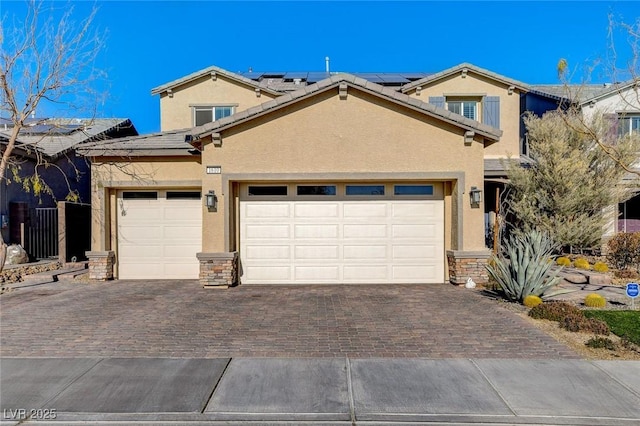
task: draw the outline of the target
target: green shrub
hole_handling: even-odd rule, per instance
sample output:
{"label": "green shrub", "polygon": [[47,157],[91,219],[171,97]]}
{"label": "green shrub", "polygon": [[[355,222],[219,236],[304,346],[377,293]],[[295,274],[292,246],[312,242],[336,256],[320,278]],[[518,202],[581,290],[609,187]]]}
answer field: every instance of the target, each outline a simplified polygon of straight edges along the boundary
{"label": "green shrub", "polygon": [[624,338],[636,345],[640,345],[640,327],[638,326],[640,323],[640,311],[636,310],[610,310],[584,310],[584,315],[590,318],[596,318],[605,321],[609,326],[612,332],[622,338]]}
{"label": "green shrub", "polygon": [[606,337],[595,336],[595,337],[589,339],[585,344],[587,346],[593,348],[604,348],[613,351],[617,349],[617,345],[610,339]]}
{"label": "green shrub", "polygon": [[626,269],[630,267],[637,267],[640,262],[640,232],[633,233],[618,233],[607,242],[608,253],[607,257],[610,263],[620,270]]}
{"label": "green shrub", "polygon": [[591,268],[590,264],[587,259],[583,258],[579,258],[574,261],[574,266],[579,269],[583,269],[588,270]]}
{"label": "green shrub", "polygon": [[565,302],[546,302],[534,307],[529,311],[528,315],[535,319],[544,319],[554,321],[560,321],[566,316],[571,314],[580,313],[580,310],[576,307]]}
{"label": "green shrub", "polygon": [[593,267],[593,270],[600,273],[605,273],[609,271],[609,269],[606,263],[602,262],[596,262]]}
{"label": "green shrub", "polygon": [[604,308],[606,305],[606,299],[602,296],[593,292],[585,297],[584,302],[585,306],[595,308]]}
{"label": "green shrub", "polygon": [[527,307],[532,308],[541,304],[542,303],[542,299],[538,296],[532,295],[527,295],[523,300],[523,305]]}
{"label": "green shrub", "polygon": [[558,257],[556,260],[556,264],[560,266],[567,267],[568,267],[571,265],[571,261],[568,257],[562,256],[563,257]]}
{"label": "green shrub", "polygon": [[549,258],[557,246],[546,234],[536,230],[525,234],[520,233],[512,235],[503,247],[503,254],[493,255],[486,267],[490,275],[499,285],[505,297],[510,300],[522,302],[527,295],[543,296],[549,290],[559,284],[560,280],[557,276],[559,269],[553,270],[554,263]]}

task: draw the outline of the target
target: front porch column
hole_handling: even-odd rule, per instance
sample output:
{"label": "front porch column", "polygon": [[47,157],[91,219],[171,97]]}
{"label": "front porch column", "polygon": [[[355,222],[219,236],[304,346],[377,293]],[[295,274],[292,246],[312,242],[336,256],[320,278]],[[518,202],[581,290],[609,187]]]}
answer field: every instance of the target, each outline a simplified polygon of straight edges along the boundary
{"label": "front porch column", "polygon": [[203,287],[212,288],[226,288],[238,284],[238,252],[224,252],[222,253],[197,253],[196,255],[200,263],[200,270],[199,279]]}
{"label": "front porch column", "polygon": [[115,253],[112,251],[89,251],[85,253],[89,261],[89,279],[91,280],[104,281],[111,280],[115,277],[113,272],[115,260]]}
{"label": "front porch column", "polygon": [[486,267],[492,251],[462,251],[448,250],[447,257],[450,283],[456,285],[464,285],[469,277],[477,284],[487,284],[489,279],[488,273]]}

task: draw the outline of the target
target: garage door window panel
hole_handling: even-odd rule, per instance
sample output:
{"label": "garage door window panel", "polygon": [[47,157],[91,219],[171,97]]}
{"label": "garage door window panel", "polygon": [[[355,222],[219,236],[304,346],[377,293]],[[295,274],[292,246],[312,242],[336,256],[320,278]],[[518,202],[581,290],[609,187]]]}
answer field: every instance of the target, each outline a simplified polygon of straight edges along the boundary
{"label": "garage door window panel", "polygon": [[384,185],[346,185],[346,196],[374,196],[378,195],[382,196],[385,195],[385,189]]}
{"label": "garage door window panel", "polygon": [[158,197],[158,193],[149,191],[125,191],[122,195],[123,199],[128,200],[140,199],[143,200],[156,200]]}
{"label": "garage door window panel", "polygon": [[288,190],[287,186],[248,186],[248,196],[288,196]]}
{"label": "garage door window panel", "polygon": [[398,196],[409,195],[433,195],[434,191],[433,185],[394,185],[394,195],[400,195]]}
{"label": "garage door window panel", "polygon": [[166,196],[166,200],[201,200],[201,192],[197,191],[167,191]]}
{"label": "garage door window panel", "polygon": [[298,185],[297,188],[297,195],[302,196],[308,195],[315,196],[336,196],[336,185]]}

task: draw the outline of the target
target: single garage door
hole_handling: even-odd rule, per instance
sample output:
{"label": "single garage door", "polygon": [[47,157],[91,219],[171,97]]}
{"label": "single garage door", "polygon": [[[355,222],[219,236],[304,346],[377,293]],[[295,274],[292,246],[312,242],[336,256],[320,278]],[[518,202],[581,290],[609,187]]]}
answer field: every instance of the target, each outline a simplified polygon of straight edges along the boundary
{"label": "single garage door", "polygon": [[325,185],[288,185],[283,186],[246,186],[242,192],[240,204],[240,242],[241,282],[247,284],[278,283],[282,284],[301,283],[444,283],[444,201],[434,194],[433,185],[351,185],[347,184]]}
{"label": "single garage door", "polygon": [[118,227],[118,278],[123,279],[197,279],[199,274],[199,263],[195,254],[201,250],[202,204],[200,190],[156,190],[154,191],[118,191],[117,221]]}

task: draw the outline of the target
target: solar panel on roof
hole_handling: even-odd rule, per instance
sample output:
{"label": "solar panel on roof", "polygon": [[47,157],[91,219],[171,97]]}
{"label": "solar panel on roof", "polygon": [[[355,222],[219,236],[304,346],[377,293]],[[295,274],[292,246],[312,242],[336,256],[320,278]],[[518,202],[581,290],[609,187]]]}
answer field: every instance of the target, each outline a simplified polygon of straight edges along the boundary
{"label": "solar panel on roof", "polygon": [[386,81],[384,82],[390,83],[405,84],[409,82],[411,80],[409,80],[402,75],[398,74],[384,74],[380,76]]}
{"label": "solar panel on roof", "polygon": [[307,72],[289,72],[284,75],[284,79],[292,79],[290,80],[297,79],[302,79],[306,80],[309,73]]}
{"label": "solar panel on roof", "polygon": [[314,83],[325,79],[330,77],[330,74],[329,74],[325,72],[309,72],[307,76],[307,82],[310,83]]}
{"label": "solar panel on roof", "polygon": [[355,74],[358,76],[367,80],[368,81],[375,83],[383,83],[386,81],[385,80],[376,74]]}
{"label": "solar panel on roof", "polygon": [[20,130],[20,131],[24,133],[35,134],[45,134],[50,132],[55,126],[50,125],[46,125],[38,124],[37,125],[26,127]]}

